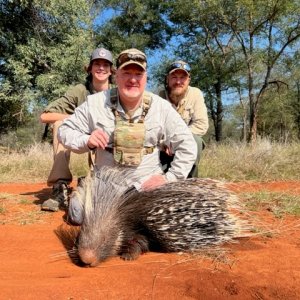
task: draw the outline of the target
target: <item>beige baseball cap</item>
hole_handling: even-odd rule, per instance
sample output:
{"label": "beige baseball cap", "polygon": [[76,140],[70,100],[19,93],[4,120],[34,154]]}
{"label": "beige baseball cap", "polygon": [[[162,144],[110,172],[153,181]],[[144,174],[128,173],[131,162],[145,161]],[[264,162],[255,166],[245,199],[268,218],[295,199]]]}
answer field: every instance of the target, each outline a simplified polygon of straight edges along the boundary
{"label": "beige baseball cap", "polygon": [[122,68],[130,64],[134,64],[138,65],[144,69],[145,70],[146,70],[147,64],[147,58],[145,54],[141,51],[137,49],[133,48],[122,51],[120,54],[119,54],[116,61],[116,65],[117,69]]}
{"label": "beige baseball cap", "polygon": [[184,61],[180,60],[176,61],[175,61],[168,66],[167,70],[167,74],[170,74],[176,71],[177,70],[182,70],[186,72],[189,76],[191,70],[190,65]]}

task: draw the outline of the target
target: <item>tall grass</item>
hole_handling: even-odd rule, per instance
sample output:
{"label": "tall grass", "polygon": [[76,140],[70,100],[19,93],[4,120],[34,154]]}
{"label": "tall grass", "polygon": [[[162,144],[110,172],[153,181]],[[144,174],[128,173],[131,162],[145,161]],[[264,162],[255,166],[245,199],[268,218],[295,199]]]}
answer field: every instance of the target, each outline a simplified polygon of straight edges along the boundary
{"label": "tall grass", "polygon": [[[286,144],[273,143],[267,140],[260,140],[255,147],[253,146],[235,142],[223,144],[208,144],[204,151],[200,163],[200,177],[207,177],[232,181],[243,181],[247,180],[264,181],[287,180],[300,180],[300,143]],[[52,147],[48,144],[35,144],[19,152],[9,153],[2,150],[0,164],[0,182],[37,182],[46,181],[52,165]],[[71,158],[71,170],[74,177],[82,176],[86,174],[88,169],[87,159],[87,155],[77,155],[72,153]]]}
{"label": "tall grass", "polygon": [[[46,181],[52,166],[53,158],[52,146],[47,143],[37,143],[19,152],[5,153],[2,149],[0,164],[0,182],[39,182]],[[88,171],[87,154],[79,155],[72,152],[70,164],[71,171],[74,177],[85,175]]]}
{"label": "tall grass", "polygon": [[203,151],[203,155],[200,164],[200,177],[209,177],[228,180],[229,181],[238,181],[253,180],[262,181],[285,180],[300,180],[300,143],[284,144],[272,142],[268,140],[259,140],[255,146],[236,142],[232,142],[224,144],[211,144]]}

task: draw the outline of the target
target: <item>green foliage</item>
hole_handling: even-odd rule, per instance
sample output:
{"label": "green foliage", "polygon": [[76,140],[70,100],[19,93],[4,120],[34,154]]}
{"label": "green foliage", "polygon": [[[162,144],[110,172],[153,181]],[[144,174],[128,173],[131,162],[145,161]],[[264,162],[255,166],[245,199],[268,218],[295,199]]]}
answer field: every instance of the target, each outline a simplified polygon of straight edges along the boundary
{"label": "green foliage", "polygon": [[[296,47],[296,43],[300,36],[300,29],[299,18],[300,6],[299,1],[293,0],[266,0],[253,1],[249,0],[222,0],[188,1],[178,0],[165,2],[166,14],[173,24],[173,34],[178,35],[177,55],[183,57],[192,64],[192,83],[204,90],[209,111],[214,123],[216,135],[223,136],[220,132],[224,116],[223,99],[224,92],[229,90],[238,94],[240,99],[247,94],[248,98],[249,115],[247,120],[242,119],[244,128],[248,128],[252,135],[256,135],[257,118],[263,97],[270,85],[279,80],[274,71],[286,53]],[[249,122],[250,126],[244,122]]]}
{"label": "green foliage", "polygon": [[16,151],[22,151],[22,149],[25,149],[35,143],[41,142],[44,129],[44,125],[37,121],[38,119],[38,113],[32,113],[26,120],[24,125],[20,125],[17,129],[10,131],[1,135],[0,140],[0,146],[4,146],[11,150]]}
{"label": "green foliage", "polygon": [[3,114],[3,119],[0,125],[0,132],[10,128],[15,128],[24,122],[27,114],[38,104],[45,104],[59,96],[65,91],[68,85],[84,80],[83,66],[87,61],[88,56],[94,47],[92,37],[92,21],[90,15],[90,11],[92,7],[92,1],[76,0],[63,2],[58,0],[42,1],[1,1],[0,27],[3,37],[0,41],[1,54],[0,59],[0,110]]}
{"label": "green foliage", "polygon": [[139,0],[123,1],[108,0],[103,3],[107,8],[111,8],[114,13],[109,21],[98,28],[98,38],[99,43],[110,49],[115,53],[118,53],[127,48],[137,48],[141,50],[150,49],[156,49],[164,46],[168,39],[168,35],[170,28],[163,15],[163,6],[160,0],[155,0],[137,1]]}
{"label": "green foliage", "polygon": [[[154,52],[155,67],[150,68],[149,76],[156,90],[163,86],[166,65],[172,59],[182,58],[192,65],[192,85],[200,88],[204,91],[212,126],[210,134],[219,140],[244,138],[257,121],[257,135],[283,141],[300,140],[300,79],[299,70],[300,4],[298,0],[214,0],[192,1],[176,0],[169,1],[147,0],[143,1],[133,0],[122,1],[112,0],[71,0],[67,1],[55,0],[2,0],[0,6],[0,133],[31,126],[35,109],[42,107],[63,94],[69,85],[84,81],[83,66],[88,63],[88,56],[96,46],[101,45],[109,49],[115,54],[126,48],[135,47],[147,52],[151,64]],[[229,96],[232,105],[228,107]],[[103,11],[108,12],[104,19]]]}

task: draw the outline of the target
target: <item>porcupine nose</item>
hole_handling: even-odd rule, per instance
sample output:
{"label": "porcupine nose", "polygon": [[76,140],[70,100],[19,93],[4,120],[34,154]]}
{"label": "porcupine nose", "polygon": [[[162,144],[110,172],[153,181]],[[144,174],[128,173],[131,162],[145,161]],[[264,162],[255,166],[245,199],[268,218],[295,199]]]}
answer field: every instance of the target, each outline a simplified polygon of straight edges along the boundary
{"label": "porcupine nose", "polygon": [[88,266],[93,267],[97,266],[99,263],[99,261],[94,251],[90,249],[79,249],[78,254],[79,252],[79,256],[82,262]]}

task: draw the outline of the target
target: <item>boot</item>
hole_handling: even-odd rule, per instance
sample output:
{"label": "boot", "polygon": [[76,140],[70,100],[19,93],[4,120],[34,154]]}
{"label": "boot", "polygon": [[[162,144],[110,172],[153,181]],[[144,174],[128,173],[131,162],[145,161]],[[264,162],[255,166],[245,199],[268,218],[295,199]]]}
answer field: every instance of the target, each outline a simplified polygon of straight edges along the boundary
{"label": "boot", "polygon": [[60,180],[58,180],[53,186],[52,191],[52,193],[51,197],[42,204],[41,209],[47,211],[51,211],[55,212],[59,210],[60,209],[65,210],[68,204],[68,194],[70,193],[71,189],[68,185],[66,181]]}

